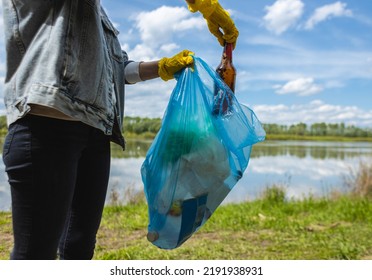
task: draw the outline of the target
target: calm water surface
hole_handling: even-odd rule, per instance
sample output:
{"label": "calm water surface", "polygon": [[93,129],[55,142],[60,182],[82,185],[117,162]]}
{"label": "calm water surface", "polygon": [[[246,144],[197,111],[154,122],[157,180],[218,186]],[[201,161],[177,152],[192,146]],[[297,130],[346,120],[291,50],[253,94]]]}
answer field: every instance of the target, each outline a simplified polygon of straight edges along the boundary
{"label": "calm water surface", "polygon": [[[249,165],[243,177],[229,194],[223,203],[233,203],[258,198],[266,187],[275,184],[283,185],[287,191],[288,197],[301,198],[310,194],[318,196],[326,195],[335,190],[343,192],[347,190],[344,183],[344,177],[349,175],[352,170],[356,170],[360,161],[372,162],[372,143],[348,142],[324,142],[290,141],[267,141],[254,146]],[[113,155],[107,203],[110,199],[110,193],[114,192],[118,194],[120,199],[125,202],[128,193],[143,192],[143,186],[140,173],[140,169],[145,157],[147,149],[151,143],[142,141],[128,141],[127,149],[124,153],[118,149],[113,149]],[[10,210],[10,192],[3,164],[0,160],[0,210]]]}

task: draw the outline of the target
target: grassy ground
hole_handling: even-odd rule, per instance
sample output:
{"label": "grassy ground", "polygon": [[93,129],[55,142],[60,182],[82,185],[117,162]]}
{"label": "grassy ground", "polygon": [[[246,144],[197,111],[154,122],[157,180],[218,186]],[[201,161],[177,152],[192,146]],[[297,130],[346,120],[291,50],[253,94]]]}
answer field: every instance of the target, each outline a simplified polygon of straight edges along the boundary
{"label": "grassy ground", "polygon": [[[147,226],[147,206],[143,201],[124,206],[111,206],[105,208],[101,227],[99,231],[95,257],[97,259],[231,259],[372,259],[372,200],[354,196],[344,196],[331,199],[320,199],[310,198],[300,201],[286,201],[282,193],[276,189],[270,189],[263,199],[239,204],[226,205],[219,208],[202,228],[179,248],[171,251],[158,249],[146,240]],[[11,228],[11,213],[0,213],[0,259],[7,259],[12,245]]]}

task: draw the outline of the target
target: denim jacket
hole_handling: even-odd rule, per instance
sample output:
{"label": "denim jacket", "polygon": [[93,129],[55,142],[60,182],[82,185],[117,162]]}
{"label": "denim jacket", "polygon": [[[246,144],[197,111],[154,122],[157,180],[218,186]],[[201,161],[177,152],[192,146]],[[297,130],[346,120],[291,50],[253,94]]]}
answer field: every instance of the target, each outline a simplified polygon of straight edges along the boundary
{"label": "denim jacket", "polygon": [[128,61],[127,54],[121,50],[120,44],[117,38],[118,32],[109,20],[101,6],[99,0],[3,0],[4,27],[6,40],[7,60],[7,69],[5,81],[4,98],[7,113],[8,125],[25,116],[30,110],[29,104],[36,104],[50,107],[58,110],[68,116],[99,129],[124,148],[125,142],[121,132],[122,127],[124,104],[124,69]]}

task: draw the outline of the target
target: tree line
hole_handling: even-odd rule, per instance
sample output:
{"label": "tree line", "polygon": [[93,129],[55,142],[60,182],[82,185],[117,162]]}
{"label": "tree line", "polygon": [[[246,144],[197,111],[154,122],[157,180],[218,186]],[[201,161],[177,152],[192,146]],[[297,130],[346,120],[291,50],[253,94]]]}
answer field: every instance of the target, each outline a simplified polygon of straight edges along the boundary
{"label": "tree line", "polygon": [[[139,135],[145,134],[154,135],[160,130],[161,124],[161,118],[152,118],[130,117],[125,117],[124,120],[124,131],[127,132]],[[5,135],[7,131],[7,125],[6,116],[0,116],[0,131],[1,135]]]}
{"label": "tree line", "polygon": [[[347,125],[344,123],[314,123],[310,125],[301,122],[297,124],[287,125],[273,124],[271,123],[263,124],[264,129],[268,135],[284,135],[307,136],[322,136],[345,137],[372,137],[372,128],[361,128],[354,125]],[[124,131],[131,133],[138,134],[149,133],[156,134],[161,126],[161,118],[152,118],[130,117],[125,117],[124,122]]]}
{"label": "tree line", "polygon": [[308,136],[322,136],[345,137],[372,137],[372,128],[361,128],[354,125],[346,125],[343,123],[328,123],[322,122],[309,125],[301,122],[301,123],[289,125],[269,124],[263,124],[264,129],[268,135],[285,135]]}
{"label": "tree line", "polygon": [[[354,125],[346,125],[343,123],[315,123],[310,125],[300,122],[301,123],[289,125],[283,125],[271,123],[263,124],[264,129],[268,135],[284,135],[307,136],[321,136],[344,137],[372,137],[372,128],[361,128]],[[160,118],[147,118],[126,116],[124,119],[124,132],[129,134],[142,135],[150,137],[154,137],[161,127],[162,119]],[[6,116],[0,116],[0,130],[2,134],[6,133]]]}

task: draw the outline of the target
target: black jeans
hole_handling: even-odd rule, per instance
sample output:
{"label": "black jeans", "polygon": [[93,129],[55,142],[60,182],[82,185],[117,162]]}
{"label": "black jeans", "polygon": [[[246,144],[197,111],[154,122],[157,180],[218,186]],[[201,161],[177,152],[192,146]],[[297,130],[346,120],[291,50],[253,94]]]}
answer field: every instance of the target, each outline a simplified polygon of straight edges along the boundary
{"label": "black jeans", "polygon": [[58,250],[60,259],[89,259],[93,257],[97,233],[100,223],[108,184],[110,164],[110,140],[103,132],[82,123],[28,115],[11,125],[5,140],[3,152],[3,157],[11,188],[14,243],[11,259],[56,259]]}

